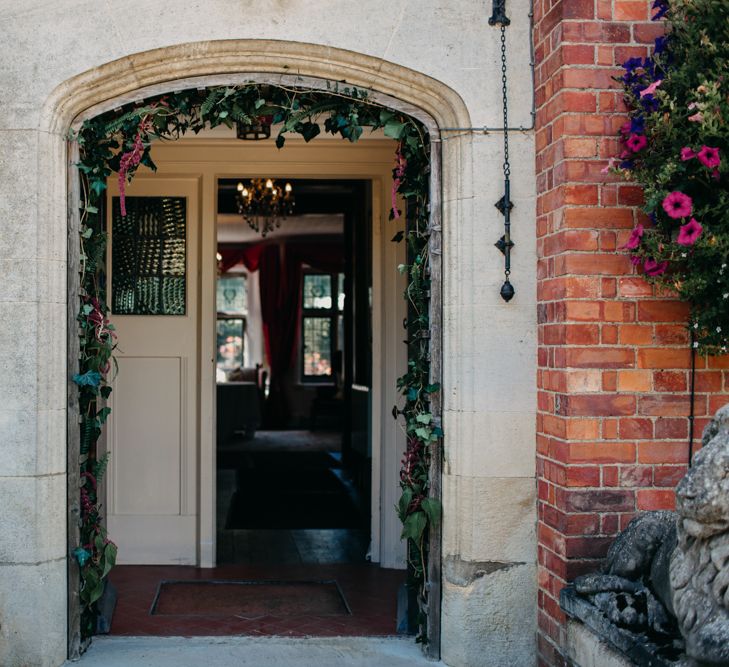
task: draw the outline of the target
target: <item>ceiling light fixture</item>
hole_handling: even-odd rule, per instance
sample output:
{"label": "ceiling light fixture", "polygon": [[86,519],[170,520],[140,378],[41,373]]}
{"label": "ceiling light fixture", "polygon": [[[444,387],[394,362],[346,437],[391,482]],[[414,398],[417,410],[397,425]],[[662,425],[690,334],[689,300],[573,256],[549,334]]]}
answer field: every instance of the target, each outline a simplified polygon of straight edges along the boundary
{"label": "ceiling light fixture", "polygon": [[247,186],[242,181],[237,184],[236,200],[238,211],[250,227],[265,238],[275,228],[279,228],[282,220],[293,214],[295,203],[292,184],[287,181],[283,187],[277,184],[275,180],[269,179],[251,179]]}

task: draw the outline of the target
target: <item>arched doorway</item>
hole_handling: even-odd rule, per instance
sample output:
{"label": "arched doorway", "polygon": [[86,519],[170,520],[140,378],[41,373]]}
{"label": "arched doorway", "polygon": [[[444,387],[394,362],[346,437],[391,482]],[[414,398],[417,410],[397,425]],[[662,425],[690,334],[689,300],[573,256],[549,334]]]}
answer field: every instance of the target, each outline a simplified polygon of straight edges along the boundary
{"label": "arched doorway", "polygon": [[[362,65],[371,59],[356,57],[346,51],[336,55],[333,49],[278,43],[235,42],[207,43],[203,51],[190,46],[163,49],[126,62],[118,61],[70,82],[62,87],[47,107],[49,124],[55,128],[64,127],[64,120],[78,115],[77,111],[85,109],[80,118],[93,116],[129,100],[130,90],[135,99],[171,88],[167,82],[184,66],[186,73],[197,73],[201,78],[175,81],[178,87],[202,86],[234,80],[282,81],[282,77],[259,73],[271,69],[271,53],[276,52],[280,68],[285,71],[294,61],[299,72],[311,72],[310,76],[339,71],[335,55],[341,56],[342,71],[351,83],[359,85],[378,83],[377,89],[397,94],[409,102],[404,104],[397,99],[375,92],[372,97],[391,107],[403,109],[422,120],[437,138],[437,125],[431,118],[450,126],[468,125],[465,109],[457,96],[439,83],[405,69],[378,62],[378,75],[374,78]],[[431,254],[433,258],[432,279],[435,286],[440,286],[440,153],[438,144],[434,142],[431,178]],[[440,369],[439,328],[440,298],[439,289],[434,289],[431,336],[434,367],[438,376]],[[297,75],[287,81],[292,85],[322,88],[327,82]],[[429,620],[431,640],[436,640],[438,629],[438,611],[435,607]],[[72,408],[69,412],[69,433],[73,442],[77,417]],[[242,75],[222,75],[209,72],[251,70],[255,73]],[[77,227],[76,210],[71,206],[71,239]],[[70,276],[74,275],[77,264],[72,242],[71,247]],[[310,58],[309,67],[302,66],[302,58]],[[71,179],[71,200],[75,201],[73,191],[75,182]],[[73,514],[73,496],[70,526],[76,519]],[[70,627],[73,635],[73,600]],[[105,102],[89,108],[90,104],[101,100]],[[418,106],[431,113],[431,117],[419,110]],[[70,302],[74,299],[72,279]],[[437,640],[430,643],[437,652]],[[151,84],[147,87],[140,87],[140,83]],[[265,46],[265,56],[259,50]],[[438,558],[431,561],[437,567]],[[69,357],[74,358],[72,348]],[[96,85],[89,88],[92,80]]]}

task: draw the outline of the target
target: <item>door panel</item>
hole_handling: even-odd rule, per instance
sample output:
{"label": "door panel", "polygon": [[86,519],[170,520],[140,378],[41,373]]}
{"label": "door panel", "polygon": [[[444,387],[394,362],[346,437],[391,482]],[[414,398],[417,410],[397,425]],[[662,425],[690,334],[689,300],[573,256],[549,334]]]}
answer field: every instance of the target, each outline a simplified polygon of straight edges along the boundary
{"label": "door panel", "polygon": [[114,495],[112,504],[116,515],[180,515],[182,503],[179,471],[184,441],[181,437],[183,412],[180,358],[155,358],[123,357],[118,360],[118,375],[114,389],[114,413],[122,418],[114,419],[114,441],[118,444],[114,467]]}
{"label": "door panel", "polygon": [[120,217],[116,183],[110,181],[107,219],[109,224],[109,299],[112,309],[111,319],[120,336],[117,350],[118,372],[114,379],[108,433],[109,466],[108,483],[108,524],[110,537],[119,544],[118,562],[129,564],[197,564],[198,497],[197,492],[198,424],[198,250],[199,222],[198,179],[186,178],[145,178],[139,174],[127,192],[127,217]]}

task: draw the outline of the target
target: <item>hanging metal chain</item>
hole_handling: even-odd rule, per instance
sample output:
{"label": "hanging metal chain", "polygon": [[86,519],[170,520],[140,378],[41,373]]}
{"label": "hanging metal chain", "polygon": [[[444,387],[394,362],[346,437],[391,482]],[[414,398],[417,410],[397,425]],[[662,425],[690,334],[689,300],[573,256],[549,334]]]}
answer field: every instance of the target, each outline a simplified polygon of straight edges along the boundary
{"label": "hanging metal chain", "polygon": [[513,206],[510,197],[510,170],[509,147],[508,114],[507,67],[506,52],[506,27],[508,23],[508,19],[500,21],[502,93],[504,151],[503,171],[504,177],[504,196],[496,205],[497,209],[504,215],[504,234],[495,245],[505,255],[505,280],[500,291],[501,297],[508,303],[516,292],[510,282],[510,257],[511,249],[514,245],[510,235],[510,213]]}
{"label": "hanging metal chain", "polygon": [[506,26],[502,24],[500,27],[501,41],[501,66],[503,121],[504,130],[503,134],[504,138],[504,157],[503,170],[505,178],[509,178],[510,174],[509,149],[508,114],[507,77],[506,44]]}

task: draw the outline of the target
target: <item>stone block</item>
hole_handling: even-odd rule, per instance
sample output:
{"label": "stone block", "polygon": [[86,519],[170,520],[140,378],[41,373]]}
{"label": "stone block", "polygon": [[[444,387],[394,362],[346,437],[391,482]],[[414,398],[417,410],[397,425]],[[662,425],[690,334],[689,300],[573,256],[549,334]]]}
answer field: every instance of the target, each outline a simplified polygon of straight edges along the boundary
{"label": "stone block", "polygon": [[65,473],[38,477],[0,477],[0,534],[3,538],[0,542],[0,568],[12,563],[37,563],[62,558],[66,552],[66,506],[67,494]]}
{"label": "stone block", "polygon": [[536,486],[534,478],[488,478],[458,477],[446,473],[443,480],[444,525],[443,542],[444,556],[455,555],[466,561],[521,562],[532,564],[536,562]]}
{"label": "stone block", "polygon": [[66,590],[66,558],[61,558],[53,561],[35,564],[15,565],[0,565],[0,664],[4,667],[57,667],[65,662],[66,656],[66,627],[67,623]]}
{"label": "stone block", "polygon": [[[469,568],[467,564],[457,574],[452,568],[449,582],[447,565],[443,585],[442,638],[442,660],[448,667],[529,667],[536,664],[536,607],[534,603],[537,587],[535,563],[494,563],[491,570],[486,563],[478,563],[483,567]],[[470,576],[460,576],[470,571]]]}

